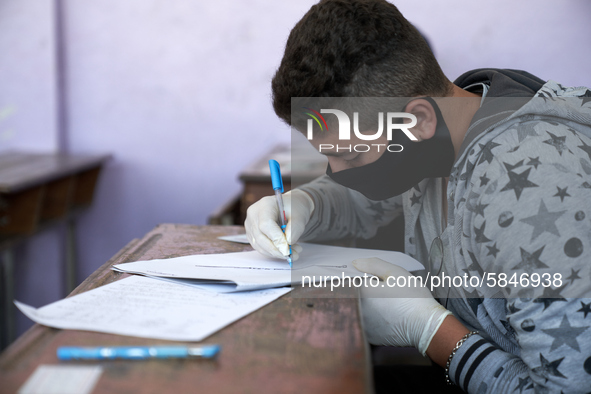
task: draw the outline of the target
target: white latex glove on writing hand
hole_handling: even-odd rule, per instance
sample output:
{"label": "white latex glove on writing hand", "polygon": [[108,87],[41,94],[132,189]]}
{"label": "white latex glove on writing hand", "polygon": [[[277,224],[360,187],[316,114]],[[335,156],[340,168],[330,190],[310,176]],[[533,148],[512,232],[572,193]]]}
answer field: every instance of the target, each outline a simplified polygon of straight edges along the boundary
{"label": "white latex glove on writing hand", "polygon": [[[417,348],[424,356],[433,337],[447,316],[452,314],[435,300],[427,287],[415,287],[408,284],[408,279],[414,276],[403,268],[387,262],[378,258],[356,259],[352,263],[359,271],[374,275],[381,279],[377,287],[361,287],[361,311],[366,335],[369,342],[376,345],[401,346],[411,346]],[[398,278],[399,276],[406,277],[406,287],[389,287],[386,281],[388,277]],[[389,284],[397,283],[394,279],[390,279]],[[398,283],[403,284],[401,279]],[[409,283],[414,284],[414,280]]]}
{"label": "white latex glove on writing hand", "polygon": [[245,223],[246,234],[250,243],[257,251],[266,256],[285,259],[289,254],[289,245],[292,245],[292,261],[297,260],[301,247],[295,244],[303,233],[314,209],[313,199],[304,191],[295,189],[283,195],[284,208],[287,219],[285,235],[278,224],[279,216],[279,210],[276,197],[272,196],[264,197],[248,208]]}

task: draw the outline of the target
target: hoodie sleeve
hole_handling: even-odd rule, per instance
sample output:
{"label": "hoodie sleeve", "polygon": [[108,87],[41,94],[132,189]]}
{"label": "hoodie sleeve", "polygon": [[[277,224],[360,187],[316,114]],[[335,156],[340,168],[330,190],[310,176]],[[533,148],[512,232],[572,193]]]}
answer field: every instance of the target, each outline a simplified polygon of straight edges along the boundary
{"label": "hoodie sleeve", "polygon": [[315,206],[313,213],[302,236],[302,240],[308,240],[321,241],[348,238],[370,238],[375,235],[379,227],[386,225],[402,214],[402,197],[398,196],[382,201],[374,201],[367,198],[360,193],[344,187],[336,183],[325,175],[298,188],[311,195]]}
{"label": "hoodie sleeve", "polygon": [[[518,343],[519,355],[503,351],[502,341],[492,336],[473,336],[454,357],[451,369],[452,379],[467,391],[475,393],[586,392],[591,391],[591,305],[589,281],[591,277],[591,149],[591,139],[562,124],[551,121],[532,121],[520,125],[518,129],[508,130],[501,139],[492,139],[473,160],[472,188],[466,201],[462,226],[464,252],[478,267],[473,274],[482,278],[489,287],[496,280],[496,289],[505,295],[507,308],[503,316],[496,319],[497,333]],[[481,312],[473,318],[483,320]]]}

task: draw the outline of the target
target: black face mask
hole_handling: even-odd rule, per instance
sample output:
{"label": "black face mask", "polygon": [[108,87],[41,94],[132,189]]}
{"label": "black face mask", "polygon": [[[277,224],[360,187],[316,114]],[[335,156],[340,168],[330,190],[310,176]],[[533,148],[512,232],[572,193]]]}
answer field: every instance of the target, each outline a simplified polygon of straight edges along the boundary
{"label": "black face mask", "polygon": [[402,131],[393,133],[389,144],[398,144],[403,146],[403,150],[399,152],[392,152],[385,150],[381,157],[373,163],[333,173],[329,163],[326,174],[337,183],[361,193],[371,200],[384,200],[401,194],[410,189],[425,178],[449,177],[455,157],[454,151],[449,130],[435,101],[427,96],[423,98],[430,102],[437,116],[437,125],[434,135],[430,139],[419,142],[411,141]]}

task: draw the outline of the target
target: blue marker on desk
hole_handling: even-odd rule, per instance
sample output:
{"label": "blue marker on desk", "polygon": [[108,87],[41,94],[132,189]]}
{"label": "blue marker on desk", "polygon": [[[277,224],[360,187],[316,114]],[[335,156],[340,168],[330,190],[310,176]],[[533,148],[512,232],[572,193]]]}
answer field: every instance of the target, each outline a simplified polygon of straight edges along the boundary
{"label": "blue marker on desk", "polygon": [[[287,221],[284,208],[282,194],[284,191],[283,183],[279,163],[275,160],[269,160],[269,165],[271,174],[272,184],[278,204],[280,221],[282,231],[285,233]],[[291,249],[291,245],[289,245],[289,255],[287,260],[291,268],[292,265],[292,261],[291,257],[292,253]]]}
{"label": "blue marker on desk", "polygon": [[207,358],[212,358],[219,353],[221,346],[216,344],[191,347],[181,346],[163,346],[141,347],[59,347],[57,351],[57,356],[59,360],[93,360],[116,359],[139,359],[158,358],[162,359],[173,358],[190,358],[194,357]]}

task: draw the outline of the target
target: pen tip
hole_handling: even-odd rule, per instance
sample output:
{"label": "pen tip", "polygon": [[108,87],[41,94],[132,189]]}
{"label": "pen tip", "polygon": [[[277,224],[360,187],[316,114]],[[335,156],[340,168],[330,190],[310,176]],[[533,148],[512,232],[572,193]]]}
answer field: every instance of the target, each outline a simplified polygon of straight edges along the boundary
{"label": "pen tip", "polygon": [[292,258],[290,257],[288,257],[287,260],[290,266],[291,269],[292,266]]}

